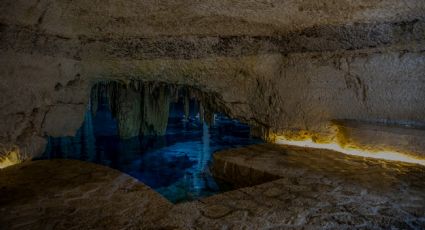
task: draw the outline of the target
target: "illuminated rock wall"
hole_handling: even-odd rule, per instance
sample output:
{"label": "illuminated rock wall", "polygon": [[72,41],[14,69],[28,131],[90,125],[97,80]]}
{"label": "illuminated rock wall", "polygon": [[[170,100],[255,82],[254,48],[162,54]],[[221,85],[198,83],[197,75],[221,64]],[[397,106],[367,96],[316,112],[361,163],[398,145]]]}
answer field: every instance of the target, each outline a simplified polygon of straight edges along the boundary
{"label": "illuminated rock wall", "polygon": [[[0,77],[0,143],[17,144],[22,150],[35,155],[43,151],[46,136],[73,135],[80,126],[89,101],[91,87],[99,81],[116,80],[127,82],[131,80],[157,81],[192,86],[204,92],[216,94],[219,100],[209,100],[213,105],[203,104],[204,110],[219,106],[230,116],[252,124],[258,134],[280,133],[290,130],[308,130],[327,134],[331,119],[408,121],[420,122],[425,120],[425,2],[421,0],[357,1],[277,1],[170,1],[159,3],[155,1],[51,1],[5,0],[0,3]],[[123,133],[134,134],[140,124],[127,124],[120,127]],[[120,112],[139,116],[138,109]],[[125,96],[136,103],[140,99],[130,94]]]}

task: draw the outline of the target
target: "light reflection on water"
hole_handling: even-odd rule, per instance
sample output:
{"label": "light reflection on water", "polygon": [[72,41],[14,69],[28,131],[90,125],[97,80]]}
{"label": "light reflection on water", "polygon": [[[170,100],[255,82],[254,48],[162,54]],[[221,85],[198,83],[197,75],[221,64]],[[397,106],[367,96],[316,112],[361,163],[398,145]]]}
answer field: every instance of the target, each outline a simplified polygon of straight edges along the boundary
{"label": "light reflection on water", "polygon": [[166,135],[162,137],[138,137],[122,140],[117,135],[117,125],[106,104],[102,104],[95,116],[87,111],[84,123],[77,133],[75,137],[69,137],[49,138],[48,146],[42,158],[44,159],[61,158],[77,159],[102,164],[126,173],[138,179],[151,187],[173,202],[188,201],[215,194],[231,189],[230,185],[217,180],[210,175],[209,166],[213,153],[220,150],[253,144],[262,142],[249,136],[249,127],[234,120],[229,119],[223,116],[217,116],[215,124],[211,127],[200,123],[195,117],[195,112],[188,122],[183,121],[181,109],[178,104],[171,105],[171,112]]}

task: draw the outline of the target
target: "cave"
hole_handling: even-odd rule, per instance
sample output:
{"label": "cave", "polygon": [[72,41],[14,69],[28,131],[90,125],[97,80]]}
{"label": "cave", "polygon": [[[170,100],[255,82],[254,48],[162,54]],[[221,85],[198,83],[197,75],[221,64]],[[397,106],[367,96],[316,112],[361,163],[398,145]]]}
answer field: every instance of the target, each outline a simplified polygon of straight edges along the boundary
{"label": "cave", "polygon": [[425,2],[421,0],[340,0],[293,0],[147,1],[125,0],[110,1],[56,0],[2,0],[0,7],[0,229],[351,229],[425,229]]}
{"label": "cave", "polygon": [[238,188],[239,185],[214,177],[211,167],[212,153],[230,148],[235,148],[262,143],[261,138],[252,137],[249,126],[226,116],[216,95],[205,93],[195,88],[183,85],[176,85],[159,82],[149,82],[133,81],[126,83],[111,81],[109,82],[99,82],[93,85],[90,98],[84,121],[75,136],[49,137],[45,152],[35,160],[58,159],[72,159],[95,163],[119,170],[143,182],[173,203],[187,202]]}

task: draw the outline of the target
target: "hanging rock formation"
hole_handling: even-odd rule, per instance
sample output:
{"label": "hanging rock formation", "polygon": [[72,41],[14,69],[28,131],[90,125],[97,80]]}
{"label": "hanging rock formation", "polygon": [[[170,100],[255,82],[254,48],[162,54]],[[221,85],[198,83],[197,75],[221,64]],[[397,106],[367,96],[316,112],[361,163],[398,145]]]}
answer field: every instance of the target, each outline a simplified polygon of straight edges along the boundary
{"label": "hanging rock formation", "polygon": [[[191,99],[196,101],[200,106],[199,115],[200,121],[204,122],[204,117],[208,124],[213,124],[214,112],[224,112],[227,110],[223,106],[219,96],[203,92],[193,87],[157,82],[145,82],[136,80],[125,83],[116,81],[100,82],[94,85],[91,92],[91,113],[95,115],[100,104],[103,100],[107,101],[111,112],[117,121],[118,127],[118,135],[125,139],[141,135],[148,136],[160,136],[165,135],[168,122],[170,103],[181,101],[183,102],[185,119],[189,119],[190,109],[189,103]],[[203,105],[206,105],[208,109],[205,111]]]}
{"label": "hanging rock formation", "polygon": [[139,135],[140,125],[141,127],[142,107],[142,96],[140,92],[132,88],[133,87],[126,88],[122,86],[118,86],[114,100],[117,100],[113,103],[115,104],[114,113],[118,122],[118,132],[121,137],[127,138]]}
{"label": "hanging rock formation", "polygon": [[185,119],[188,120],[190,111],[189,112],[190,107],[188,106],[190,106],[190,102],[189,97],[187,92],[184,96],[184,109]]}
{"label": "hanging rock formation", "polygon": [[157,88],[151,85],[145,85],[144,88],[143,116],[142,118],[141,133],[144,135],[164,135],[166,131],[168,120],[169,115],[170,95],[167,86],[162,85]]}

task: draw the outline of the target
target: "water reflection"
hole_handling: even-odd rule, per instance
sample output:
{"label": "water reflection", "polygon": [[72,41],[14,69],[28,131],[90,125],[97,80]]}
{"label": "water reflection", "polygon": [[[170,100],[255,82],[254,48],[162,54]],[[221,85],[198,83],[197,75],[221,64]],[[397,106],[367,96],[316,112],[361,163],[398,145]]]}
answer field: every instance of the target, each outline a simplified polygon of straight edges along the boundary
{"label": "water reflection", "polygon": [[67,158],[93,162],[114,168],[133,176],[151,187],[173,202],[192,200],[214,194],[231,189],[229,185],[217,180],[210,175],[209,166],[213,152],[224,149],[258,143],[261,141],[249,136],[249,127],[236,121],[220,115],[216,116],[214,124],[210,127],[196,118],[197,114],[194,103],[191,103],[192,111],[188,120],[183,119],[183,105],[179,103],[173,103],[170,107],[170,115],[166,135],[161,137],[137,137],[129,139],[120,139],[117,134],[117,122],[112,116],[106,103],[101,103],[95,116],[87,111],[84,123],[75,137],[69,137],[49,138],[48,146],[42,158],[46,159],[57,158]]}

